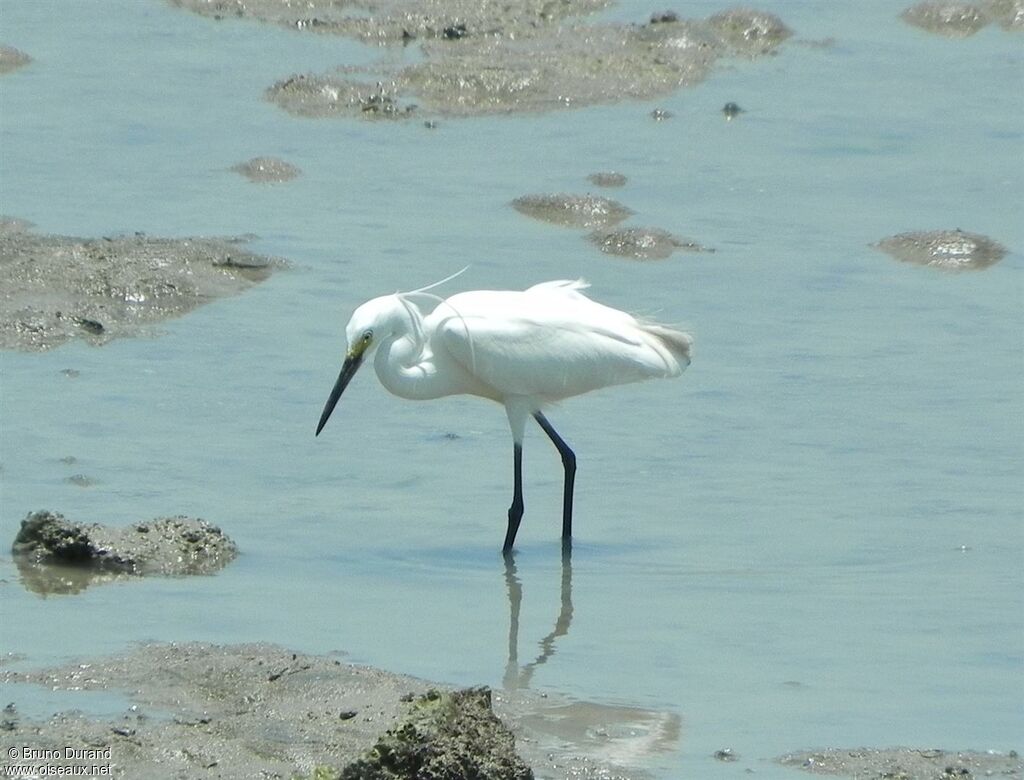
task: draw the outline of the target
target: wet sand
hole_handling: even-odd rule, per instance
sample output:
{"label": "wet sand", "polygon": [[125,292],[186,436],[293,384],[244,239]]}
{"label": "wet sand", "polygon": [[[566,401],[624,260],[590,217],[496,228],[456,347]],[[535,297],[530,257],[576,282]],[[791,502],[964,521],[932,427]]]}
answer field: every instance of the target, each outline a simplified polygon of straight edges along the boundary
{"label": "wet sand", "polygon": [[1003,752],[952,751],[930,748],[917,749],[898,747],[881,749],[866,748],[848,749],[833,748],[820,751],[808,751],[784,755],[777,760],[780,764],[797,768],[813,774],[860,778],[887,778],[893,780],[949,780],[988,777],[1020,778],[1024,772],[1024,763],[1014,749]]}
{"label": "wet sand", "polygon": [[[22,714],[16,700],[3,713],[4,745],[15,746],[18,756],[3,751],[0,767],[24,763],[25,750],[98,750],[98,757],[46,760],[52,765],[109,765],[112,777],[166,779],[182,777],[248,780],[253,777],[382,778],[447,777],[520,780],[539,775],[559,778],[641,780],[645,774],[616,764],[606,757],[673,745],[680,735],[678,718],[639,710],[591,705],[520,689],[497,691],[481,688],[461,690],[346,662],[334,655],[309,655],[266,644],[225,646],[191,643],[145,645],[119,657],[81,660],[58,668],[0,673],[3,682],[67,692],[68,709],[44,719]],[[115,717],[93,716],[76,710],[77,691],[122,691],[133,703]]]}

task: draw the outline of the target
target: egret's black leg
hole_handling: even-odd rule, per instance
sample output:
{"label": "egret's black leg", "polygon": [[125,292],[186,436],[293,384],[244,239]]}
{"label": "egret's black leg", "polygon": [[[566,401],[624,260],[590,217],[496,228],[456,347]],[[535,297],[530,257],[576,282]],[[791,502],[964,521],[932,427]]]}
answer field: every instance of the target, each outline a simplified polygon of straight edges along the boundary
{"label": "egret's black leg", "polygon": [[563,516],[562,537],[563,541],[571,538],[572,532],[572,515],[574,484],[576,468],[576,460],[574,452],[559,435],[541,412],[537,410],[534,414],[535,419],[554,444],[562,459],[565,475],[563,502]]}
{"label": "egret's black leg", "polygon": [[522,491],[522,445],[515,441],[514,446],[514,491],[513,500],[508,512],[508,526],[502,552],[507,555],[511,551],[524,511],[524,505]]}

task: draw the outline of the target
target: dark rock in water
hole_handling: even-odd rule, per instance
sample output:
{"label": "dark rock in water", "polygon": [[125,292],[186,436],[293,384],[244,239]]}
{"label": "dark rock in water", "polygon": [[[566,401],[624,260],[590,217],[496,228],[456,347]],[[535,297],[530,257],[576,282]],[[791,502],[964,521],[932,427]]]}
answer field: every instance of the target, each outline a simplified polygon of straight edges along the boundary
{"label": "dark rock in water", "polygon": [[616,224],[633,214],[632,210],[613,200],[604,197],[588,195],[553,194],[522,196],[512,201],[512,206],[521,213],[536,219],[563,226],[582,228],[602,227]]}
{"label": "dark rock in water", "polygon": [[270,157],[257,157],[232,167],[231,170],[240,174],[251,181],[259,183],[280,183],[291,180],[299,176],[301,172],[299,168],[281,159]]}
{"label": "dark rock in water", "polygon": [[627,182],[627,177],[621,173],[615,172],[598,172],[589,175],[586,179],[596,186],[614,188],[624,186]]}
{"label": "dark rock in water", "polygon": [[32,61],[31,57],[18,49],[4,45],[0,45],[0,74],[5,74],[11,72],[28,64]]}
{"label": "dark rock in water", "polygon": [[167,239],[136,235],[90,239],[51,235],[39,235],[23,229],[0,230],[0,349],[38,351],[53,348],[77,337],[97,346],[118,337],[138,335],[154,323],[182,315],[218,298],[237,294],[268,278],[273,271],[287,265],[282,261],[248,252],[234,240],[206,238]]}
{"label": "dark rock in water", "polygon": [[985,236],[956,229],[949,230],[908,232],[889,237],[871,245],[900,261],[933,267],[946,271],[964,271],[985,269],[1001,260],[1007,252],[1005,247]]}
{"label": "dark rock in water", "polygon": [[597,231],[590,234],[587,238],[605,253],[640,260],[665,259],[678,249],[697,252],[709,252],[714,250],[706,248],[695,242],[677,237],[661,229],[651,228],[630,227],[611,231]]}
{"label": "dark rock in water", "polygon": [[67,520],[63,515],[47,511],[29,513],[23,522],[12,546],[12,554],[27,564],[64,564],[89,568],[97,571],[138,575],[159,574],[163,575],[210,574],[222,568],[237,555],[237,546],[220,529],[203,520],[181,516],[163,518],[122,528],[94,524],[86,525]]}
{"label": "dark rock in water", "polygon": [[929,32],[955,38],[961,38],[973,35],[989,23],[990,19],[984,7],[967,3],[949,2],[942,0],[926,0],[902,11],[901,18],[907,23]]}
{"label": "dark rock in water", "polygon": [[348,765],[340,775],[340,780],[402,780],[416,778],[443,780],[532,780],[534,775],[531,769],[515,752],[513,733],[492,713],[490,688],[482,687],[449,692],[432,689],[412,701],[407,717],[384,734],[364,757]]}
{"label": "dark rock in water", "polygon": [[736,117],[741,113],[743,113],[743,109],[739,105],[734,102],[727,102],[722,109],[722,112],[728,122]]}
{"label": "dark rock in water", "polygon": [[650,24],[672,23],[680,21],[677,13],[671,10],[652,14],[650,18]]}

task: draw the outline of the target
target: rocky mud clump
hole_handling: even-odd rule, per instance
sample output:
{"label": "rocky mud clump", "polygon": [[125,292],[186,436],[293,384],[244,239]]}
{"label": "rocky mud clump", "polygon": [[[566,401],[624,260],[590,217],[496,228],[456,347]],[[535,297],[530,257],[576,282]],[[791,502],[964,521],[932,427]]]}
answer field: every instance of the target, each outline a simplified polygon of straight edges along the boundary
{"label": "rocky mud clump", "polygon": [[528,195],[517,198],[511,204],[517,211],[532,218],[558,225],[577,228],[593,228],[614,225],[632,215],[633,211],[612,199],[589,195],[553,194],[549,195]]}
{"label": "rocky mud clump", "polygon": [[5,45],[0,45],[0,75],[11,72],[28,64],[32,61],[31,57],[18,49]]}
{"label": "rocky mud clump", "polygon": [[301,175],[300,169],[288,162],[274,157],[257,157],[242,163],[237,164],[230,169],[255,183],[282,183],[293,179]]}
{"label": "rocky mud clump", "polygon": [[160,518],[126,527],[115,527],[96,524],[81,524],[68,520],[61,514],[48,511],[38,511],[29,514],[22,522],[12,547],[12,553],[20,562],[32,565],[64,564],[105,572],[138,575],[166,575],[209,574],[219,570],[237,556],[237,546],[220,529],[204,520],[182,516]]}
{"label": "rocky mud clump", "polygon": [[348,765],[339,775],[340,780],[401,780],[405,778],[443,778],[456,776],[468,780],[532,780],[535,774],[516,753],[514,735],[496,716],[492,709],[490,688],[481,687],[448,692],[432,689],[412,701],[410,709],[401,722],[388,730],[365,756]]}
{"label": "rocky mud clump", "polygon": [[993,21],[997,22],[1003,29],[1010,31],[1024,31],[1024,0],[981,0],[977,3],[953,2],[946,0],[926,0],[904,10],[900,16],[905,22],[928,32],[951,38],[965,38],[973,35]]}
{"label": "rocky mud clump", "polygon": [[945,271],[971,271],[984,269],[1000,261],[1007,252],[1006,248],[985,236],[956,229],[947,230],[908,232],[886,238],[872,245],[899,261],[932,267]]}
{"label": "rocky mud clump", "polygon": [[655,260],[668,258],[675,250],[697,252],[712,251],[691,240],[677,237],[667,231],[656,228],[629,227],[610,231],[595,231],[588,236],[589,240],[605,253],[637,260]]}

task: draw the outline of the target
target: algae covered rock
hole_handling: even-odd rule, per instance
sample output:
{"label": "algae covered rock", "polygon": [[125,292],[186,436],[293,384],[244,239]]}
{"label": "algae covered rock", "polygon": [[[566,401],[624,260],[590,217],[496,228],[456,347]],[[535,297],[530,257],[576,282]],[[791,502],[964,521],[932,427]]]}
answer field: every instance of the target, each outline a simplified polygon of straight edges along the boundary
{"label": "algae covered rock", "polygon": [[448,692],[432,689],[412,701],[409,713],[403,721],[387,731],[364,757],[348,765],[340,774],[341,780],[481,780],[531,780],[534,776],[529,766],[515,753],[514,736],[492,711],[490,688],[481,687]]}

